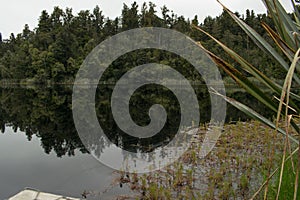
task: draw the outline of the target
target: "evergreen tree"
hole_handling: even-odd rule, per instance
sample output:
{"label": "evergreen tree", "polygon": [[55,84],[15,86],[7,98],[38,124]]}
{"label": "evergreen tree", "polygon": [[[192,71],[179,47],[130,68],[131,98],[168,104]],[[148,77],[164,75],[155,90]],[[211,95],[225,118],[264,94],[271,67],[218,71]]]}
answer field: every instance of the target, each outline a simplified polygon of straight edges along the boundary
{"label": "evergreen tree", "polygon": [[52,25],[50,17],[46,10],[44,10],[41,15],[39,19],[38,26],[36,30],[36,36],[34,40],[35,42],[35,47],[36,45],[39,49],[44,50],[48,49],[48,46],[53,42],[52,33],[51,34],[52,29]]}
{"label": "evergreen tree", "polygon": [[149,9],[146,4],[145,2],[143,5],[141,11],[141,15],[140,19],[141,27],[162,27],[163,25],[163,20],[159,18],[156,14],[156,10],[155,9],[156,5],[150,2],[149,3]]}
{"label": "evergreen tree", "polygon": [[22,38],[25,40],[28,40],[30,37],[32,33],[29,28],[28,24],[25,24],[22,34]]}
{"label": "evergreen tree", "polygon": [[140,27],[139,26],[139,19],[138,10],[138,6],[136,2],[134,2],[131,6],[131,8],[130,8],[125,4],[123,4],[122,17],[121,15],[122,23],[122,29],[123,31],[132,29]]}

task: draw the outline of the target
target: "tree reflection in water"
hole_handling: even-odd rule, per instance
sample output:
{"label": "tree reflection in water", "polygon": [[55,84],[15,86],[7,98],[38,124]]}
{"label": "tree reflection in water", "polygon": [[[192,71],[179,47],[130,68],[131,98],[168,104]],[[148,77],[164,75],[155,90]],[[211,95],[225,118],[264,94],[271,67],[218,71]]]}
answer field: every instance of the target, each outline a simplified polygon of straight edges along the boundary
{"label": "tree reflection in water", "polygon": [[[40,139],[42,147],[47,155],[53,150],[58,157],[75,155],[75,150],[79,150],[82,153],[89,153],[82,143],[75,128],[72,113],[72,88],[63,87],[45,88],[37,87],[30,89],[18,88],[10,89],[4,88],[0,89],[0,122],[1,132],[5,133],[5,126],[11,126],[15,131],[19,130],[24,131],[29,141],[34,134]],[[150,121],[148,114],[149,108],[154,104],[159,104],[163,105],[168,114],[167,122],[161,132],[151,138],[141,139],[132,137],[120,130],[113,119],[110,106],[109,99],[113,88],[106,85],[98,88],[96,98],[96,111],[98,120],[106,135],[112,143],[121,148],[131,152],[150,152],[158,147],[162,147],[167,144],[173,138],[177,131],[180,120],[180,112],[178,102],[171,92],[161,86],[153,85],[149,87],[145,86],[138,89],[131,98],[130,107],[130,113],[133,119],[138,125],[143,126],[147,125]],[[210,103],[207,90],[199,87],[195,89],[197,95],[199,99],[199,103],[201,118],[201,123],[208,122],[210,114]],[[247,119],[241,113],[229,106],[227,120]],[[97,144],[95,151],[99,156],[106,146],[106,144],[94,140],[94,138],[89,138],[90,145]],[[249,96],[242,92],[237,92],[229,96],[234,96],[242,101],[249,101],[253,102]],[[256,109],[260,109],[259,104],[251,103]]]}

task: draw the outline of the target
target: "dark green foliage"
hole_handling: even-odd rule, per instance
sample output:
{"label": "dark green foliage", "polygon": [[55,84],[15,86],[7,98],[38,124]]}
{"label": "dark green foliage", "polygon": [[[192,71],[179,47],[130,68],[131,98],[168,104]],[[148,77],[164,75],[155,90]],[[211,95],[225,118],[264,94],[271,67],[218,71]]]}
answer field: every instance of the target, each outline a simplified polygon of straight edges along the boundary
{"label": "dark green foliage", "polygon": [[23,89],[17,88],[19,89],[0,89],[0,97],[1,101],[0,106],[0,110],[1,114],[0,119],[1,134],[5,132],[5,127],[12,127],[15,131],[19,130],[25,133],[29,141],[34,136],[40,138],[42,147],[47,154],[54,152],[59,158],[66,155],[71,156],[75,155],[75,151],[85,153],[89,153],[87,151],[81,142],[76,130],[72,119],[71,104],[71,90],[64,88],[53,88],[49,89],[45,88]]}
{"label": "dark green foliage", "polygon": [[122,16],[121,15],[122,23],[122,29],[123,31],[128,30],[139,27],[139,21],[138,10],[138,6],[136,2],[134,2],[131,6],[131,8],[130,8],[125,4],[123,5]]}
{"label": "dark green foliage", "polygon": [[[292,199],[294,198],[294,194],[295,186],[294,186],[296,175],[295,171],[297,166],[297,162],[298,162],[296,155],[295,157],[294,155],[293,160],[295,163],[293,168],[293,164],[292,166],[291,161],[286,162],[286,163],[283,170],[283,176],[282,180],[281,191],[279,197],[279,199]],[[271,186],[268,196],[269,199],[275,199],[276,197],[277,188],[280,177],[279,173],[278,172],[276,179],[276,180]],[[295,199],[300,199],[300,195],[299,192],[297,194],[297,198]],[[298,188],[297,190],[299,191],[300,190],[300,186],[298,184]]]}
{"label": "dark green foliage", "polygon": [[[144,3],[141,7],[135,2],[129,6],[124,4],[121,16],[114,19],[106,18],[98,6],[91,11],[86,10],[80,11],[77,15],[73,15],[71,7],[63,10],[56,6],[50,15],[46,10],[42,11],[38,21],[37,27],[32,31],[26,23],[24,30],[16,36],[12,33],[9,39],[5,40],[0,39],[0,79],[12,79],[16,80],[31,79],[37,83],[53,82],[58,83],[73,80],[81,64],[90,51],[98,44],[105,39],[122,31],[142,27],[162,27],[174,29],[183,33],[191,37],[197,41],[202,41],[204,46],[223,58],[229,57],[212,41],[205,35],[200,33],[191,28],[191,24],[198,25],[234,50],[241,54],[246,60],[250,60],[260,70],[269,76],[275,78],[281,78],[285,76],[285,71],[275,70],[280,68],[275,66],[278,64],[261,52],[255,44],[249,39],[239,27],[226,12],[214,18],[208,16],[201,24],[196,16],[191,21],[183,16],[178,16],[168,9],[166,6],[162,7],[159,13],[155,4],[151,3]],[[247,10],[245,16],[235,13],[251,26],[266,39],[271,42],[271,40],[266,33],[259,22],[265,22],[272,27],[271,19],[265,14],[256,15],[253,11]],[[139,60],[148,55],[138,55]],[[234,64],[234,59],[230,61]]]}

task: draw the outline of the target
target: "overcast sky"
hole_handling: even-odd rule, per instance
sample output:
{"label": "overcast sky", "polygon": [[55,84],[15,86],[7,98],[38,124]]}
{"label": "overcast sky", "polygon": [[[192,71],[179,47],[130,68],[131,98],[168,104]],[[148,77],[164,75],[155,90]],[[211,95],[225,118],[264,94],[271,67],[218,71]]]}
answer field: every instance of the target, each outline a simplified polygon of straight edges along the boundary
{"label": "overcast sky", "polygon": [[[22,30],[25,24],[29,24],[31,30],[36,27],[38,19],[42,10],[47,10],[50,14],[52,11],[54,6],[58,6],[65,9],[67,7],[73,8],[73,14],[77,13],[81,10],[92,9],[98,4],[106,17],[114,18],[115,17],[120,16],[123,3],[129,5],[135,1],[133,0],[24,0],[1,0],[0,15],[0,31],[2,34],[3,38],[8,38],[11,33],[20,33]],[[152,0],[152,2],[156,4],[159,11],[162,6],[165,5],[176,14],[183,15],[188,18],[192,18],[197,14],[201,22],[206,16],[213,16],[219,15],[223,10],[216,0]],[[261,0],[220,0],[233,11],[237,11],[241,13],[244,13],[246,9],[253,9],[257,13],[265,13],[265,8]],[[290,10],[291,10],[290,0],[281,0],[284,6]],[[140,6],[146,0],[136,0]]]}

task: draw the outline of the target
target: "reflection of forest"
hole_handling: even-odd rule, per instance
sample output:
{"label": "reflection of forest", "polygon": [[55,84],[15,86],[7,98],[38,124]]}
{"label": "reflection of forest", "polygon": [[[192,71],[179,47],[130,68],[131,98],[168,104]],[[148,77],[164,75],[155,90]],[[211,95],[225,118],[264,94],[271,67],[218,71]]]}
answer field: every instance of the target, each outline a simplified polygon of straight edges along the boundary
{"label": "reflection of forest", "polygon": [[12,126],[16,132],[18,128],[27,135],[29,141],[33,135],[35,135],[40,138],[42,147],[44,148],[45,153],[50,153],[53,149],[59,158],[60,156],[67,155],[71,156],[75,154],[75,150],[77,149],[84,153],[87,152],[81,142],[74,127],[71,109],[71,90],[51,89],[40,88],[36,90],[28,89],[0,89],[1,99],[1,111],[0,121],[2,132],[5,132],[5,126]]}
{"label": "reflection of forest", "polygon": [[[12,89],[0,89],[0,100],[1,104],[0,109],[0,122],[2,134],[5,132],[5,126],[11,126],[15,131],[20,130],[25,132],[29,141],[34,134],[41,139],[41,145],[46,153],[53,151],[60,157],[66,155],[73,156],[76,149],[83,153],[89,153],[81,142],[74,125],[72,114],[72,92],[71,88],[63,88],[46,88],[24,89],[20,88]],[[151,151],[158,146],[165,146],[177,131],[180,119],[180,107],[176,99],[170,91],[158,86],[142,87],[132,96],[130,104],[130,112],[133,119],[138,125],[146,126],[149,122],[148,111],[151,106],[156,103],[163,105],[167,112],[168,116],[167,122],[161,132],[150,139],[138,139],[124,133],[118,128],[113,120],[111,112],[110,104],[107,98],[111,95],[112,88],[103,86],[98,88],[96,99],[96,109],[99,122],[104,131],[108,137],[113,143],[122,148],[132,152],[140,151],[145,152]],[[201,117],[201,122],[208,122],[210,115],[210,103],[207,88],[195,87],[195,91],[198,97]],[[237,92],[230,95],[246,103],[251,101],[251,106],[257,110],[265,110],[248,95],[242,92]],[[228,107],[227,120],[247,119],[242,113],[231,107]],[[102,144],[97,146],[97,151],[101,152],[106,145]],[[91,144],[95,143],[91,137]]]}

